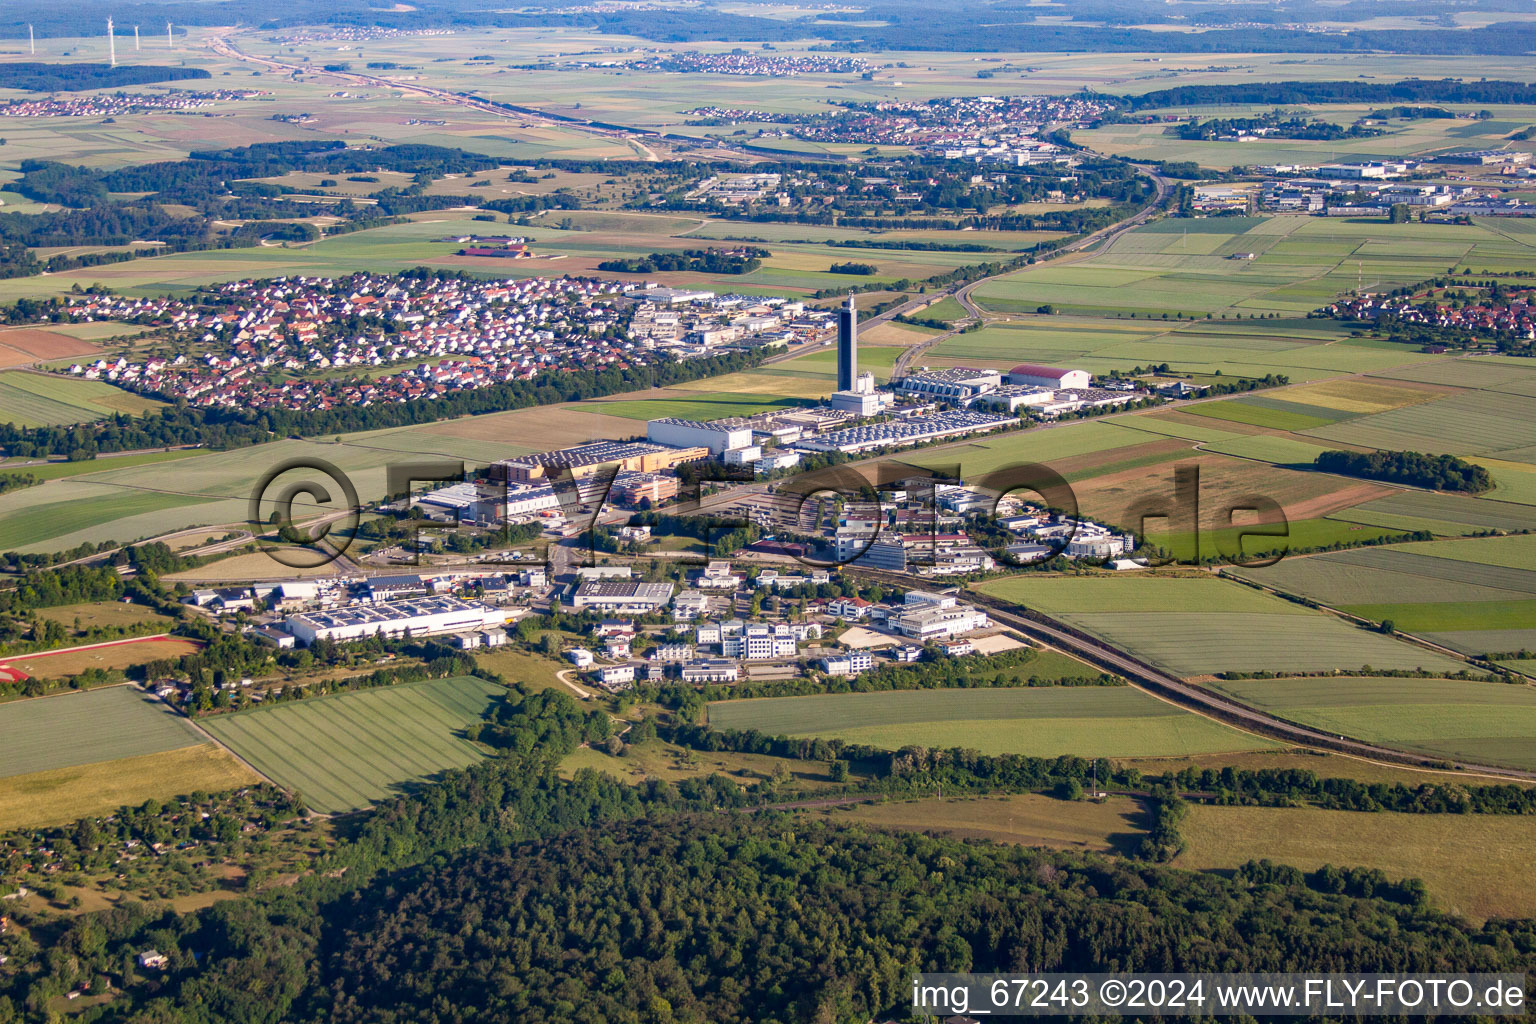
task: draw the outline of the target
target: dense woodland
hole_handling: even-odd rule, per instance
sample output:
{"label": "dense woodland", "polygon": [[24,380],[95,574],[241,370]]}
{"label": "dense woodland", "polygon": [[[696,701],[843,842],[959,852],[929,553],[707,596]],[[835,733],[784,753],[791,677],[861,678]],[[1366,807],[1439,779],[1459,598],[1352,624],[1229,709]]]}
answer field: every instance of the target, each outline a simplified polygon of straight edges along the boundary
{"label": "dense woodland", "polygon": [[1429,80],[1410,78],[1394,82],[1376,81],[1305,81],[1261,82],[1227,85],[1191,85],[1151,91],[1137,96],[1120,97],[1120,102],[1131,110],[1208,105],[1288,105],[1314,103],[1494,103],[1525,104],[1536,103],[1536,85],[1505,81],[1462,81],[1454,79]]}
{"label": "dense woodland", "polygon": [[762,259],[772,255],[767,249],[744,247],[738,249],[724,250],[713,248],[663,252],[653,252],[643,257],[625,258],[602,261],[597,268],[604,271],[637,274],[651,274],[665,272],[688,272],[738,275],[752,272],[762,267]]}
{"label": "dense woodland", "polygon": [[1480,494],[1492,488],[1494,481],[1486,468],[1450,455],[1428,455],[1415,452],[1395,451],[1379,451],[1368,453],[1345,451],[1326,451],[1316,456],[1315,465],[1320,471],[1406,484],[1438,490]]}
{"label": "dense woodland", "polygon": [[[441,174],[479,172],[498,166],[501,161],[457,149],[420,145],[350,148],[334,140],[263,143],[221,150],[194,151],[189,158],[104,170],[37,159],[21,161],[22,176],[11,187],[37,202],[63,205],[70,209],[40,214],[0,213],[0,277],[16,277],[143,255],[138,252],[53,257],[44,263],[25,248],[84,245],[125,245],[136,239],[152,239],[164,244],[146,252],[169,252],[258,245],[263,238],[282,237],[296,226],[265,222],[275,218],[306,218],[315,215],[316,206],[287,198],[303,190],[245,179],[280,176],[295,171],[349,174],[385,169],[414,175],[413,183],[403,188],[384,188],[372,194],[372,204],[358,204],[344,198],[326,209],[344,219],[332,232],[410,213],[462,205],[462,197],[425,195],[424,187]],[[225,230],[216,221],[255,220],[234,231]],[[166,208],[171,204],[196,210],[194,217]],[[302,241],[314,236],[316,231],[301,225]],[[117,199],[121,193],[147,193],[143,198]]]}
{"label": "dense woodland", "polygon": [[9,62],[0,65],[0,88],[41,92],[60,92],[116,88],[163,82],[211,78],[210,72],[201,68],[127,64],[120,66],[97,63],[75,63]]}

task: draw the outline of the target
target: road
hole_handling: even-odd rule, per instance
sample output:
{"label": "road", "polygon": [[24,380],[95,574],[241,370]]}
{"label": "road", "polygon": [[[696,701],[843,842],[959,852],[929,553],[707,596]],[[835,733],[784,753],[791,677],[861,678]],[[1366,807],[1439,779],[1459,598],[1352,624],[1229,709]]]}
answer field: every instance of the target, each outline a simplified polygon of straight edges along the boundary
{"label": "road", "polygon": [[[1246,730],[1294,744],[1394,765],[1445,771],[1445,759],[1427,757],[1326,732],[1272,716],[1162,672],[1104,642],[1087,637],[1036,612],[1027,616],[1008,610],[1009,605],[969,589],[966,597],[985,607],[993,619],[1125,677],[1133,685],[1162,700]],[[1536,773],[1469,762],[1450,762],[1458,773],[1536,782]]]}

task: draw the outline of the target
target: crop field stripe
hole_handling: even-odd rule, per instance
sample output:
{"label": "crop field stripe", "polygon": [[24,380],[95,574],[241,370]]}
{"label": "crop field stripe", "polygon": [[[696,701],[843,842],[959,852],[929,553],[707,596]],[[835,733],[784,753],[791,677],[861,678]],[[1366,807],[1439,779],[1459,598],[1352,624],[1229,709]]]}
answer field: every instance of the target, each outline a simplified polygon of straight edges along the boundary
{"label": "crop field stripe", "polygon": [[[282,722],[257,719],[231,719],[223,736],[236,753],[247,757],[263,774],[297,788],[318,807],[345,806],[347,801],[367,787],[367,780],[350,758],[338,757],[335,748],[320,748],[313,729],[291,727],[284,731]],[[332,797],[328,803],[317,798]]]}
{"label": "crop field stripe", "polygon": [[93,690],[23,700],[0,705],[0,731],[8,738],[0,747],[0,777],[25,774],[165,751],[202,743],[202,737],[178,714],[133,686],[114,686]]}

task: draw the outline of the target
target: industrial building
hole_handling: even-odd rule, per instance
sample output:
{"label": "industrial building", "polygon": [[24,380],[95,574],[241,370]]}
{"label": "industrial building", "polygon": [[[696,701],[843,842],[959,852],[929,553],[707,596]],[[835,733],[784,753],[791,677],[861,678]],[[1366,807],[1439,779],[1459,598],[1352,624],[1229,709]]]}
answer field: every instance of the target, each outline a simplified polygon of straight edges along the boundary
{"label": "industrial building", "polygon": [[679,481],[676,476],[653,473],[622,473],[615,478],[609,492],[609,502],[625,507],[638,507],[646,499],[654,506],[676,497],[679,492]]}
{"label": "industrial building", "polygon": [[922,591],[909,591],[900,612],[893,612],[887,619],[887,628],[904,636],[922,641],[927,641],[969,632],[987,627],[991,622],[984,610],[961,604],[951,594],[938,594]]}
{"label": "industrial building", "polygon": [[400,637],[408,632],[413,636],[461,632],[499,625],[505,621],[506,613],[477,602],[467,602],[447,595],[368,605],[357,605],[331,611],[295,614],[286,616],[285,629],[307,647],[320,639],[346,642],[375,636]]}
{"label": "industrial building", "polygon": [[895,383],[896,390],[905,396],[961,401],[970,399],[998,388],[1002,383],[1002,374],[995,370],[964,367],[942,368],[921,367],[916,373],[908,374]]}
{"label": "industrial building", "polygon": [[1015,418],[990,414],[967,412],[949,412],[936,415],[848,428],[796,443],[798,448],[814,451],[837,451],[851,454],[878,449],[911,445],[941,438],[989,431],[1017,423]]}
{"label": "industrial building", "polygon": [[701,447],[673,446],[651,442],[602,440],[579,446],[506,459],[493,464],[492,475],[506,479],[510,483],[537,483],[556,477],[568,469],[574,478],[581,479],[595,475],[606,466],[617,463],[617,472],[657,472],[688,463],[707,459],[711,453],[709,449]]}
{"label": "industrial building", "polygon": [[643,614],[652,612],[668,604],[674,590],[670,583],[653,583],[629,581],[598,580],[583,582],[579,585],[572,600],[573,606],[579,610],[591,609],[599,611]]}
{"label": "industrial building", "polygon": [[656,444],[683,449],[694,447],[706,448],[710,454],[718,456],[728,450],[749,447],[752,443],[752,424],[745,419],[726,419],[704,422],[672,417],[649,420],[647,427],[647,439]]}
{"label": "industrial building", "polygon": [[1028,363],[1015,366],[1008,372],[1008,383],[1014,385],[1025,385],[1055,390],[1089,388],[1091,380],[1090,373],[1082,370],[1070,370]]}

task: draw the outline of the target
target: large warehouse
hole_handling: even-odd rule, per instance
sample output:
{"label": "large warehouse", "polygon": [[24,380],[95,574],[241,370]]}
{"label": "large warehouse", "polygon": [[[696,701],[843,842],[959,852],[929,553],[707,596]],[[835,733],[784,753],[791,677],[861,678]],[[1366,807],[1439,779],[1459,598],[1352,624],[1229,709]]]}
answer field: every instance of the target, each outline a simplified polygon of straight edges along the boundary
{"label": "large warehouse", "polygon": [[375,636],[398,637],[410,631],[413,636],[473,630],[504,623],[507,613],[482,604],[444,596],[435,596],[377,604],[351,606],[331,611],[288,615],[285,620],[285,629],[307,647],[322,638],[342,642]]}
{"label": "large warehouse", "polygon": [[588,609],[618,613],[645,614],[666,606],[671,599],[673,590],[672,584],[629,581],[596,580],[580,583],[571,603],[579,610]]}
{"label": "large warehouse", "polygon": [[1021,364],[1012,368],[1008,375],[1008,383],[1015,385],[1029,385],[1048,388],[1055,390],[1086,388],[1090,386],[1091,378],[1087,371],[1063,369],[1036,364]]}
{"label": "large warehouse", "polygon": [[645,442],[604,440],[576,447],[510,458],[493,464],[492,476],[503,476],[510,483],[536,483],[558,476],[567,468],[575,479],[581,479],[596,474],[606,466],[617,463],[617,472],[654,472],[709,458],[711,451],[703,447],[687,447]]}
{"label": "large warehouse", "polygon": [[751,445],[753,429],[750,421],[727,419],[709,422],[703,422],[671,417],[649,420],[646,435],[651,442],[680,447],[696,446],[707,447],[712,454],[719,455],[726,451]]}

